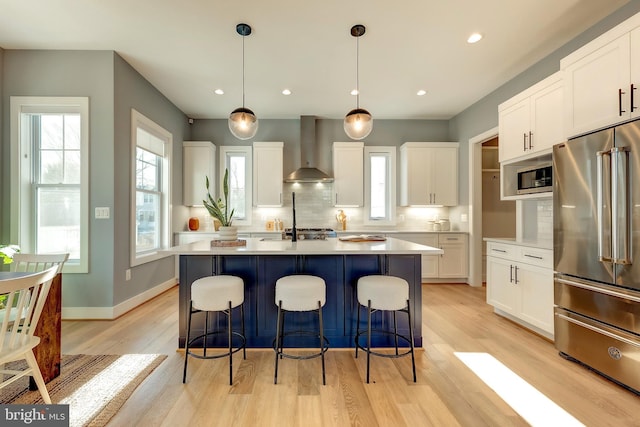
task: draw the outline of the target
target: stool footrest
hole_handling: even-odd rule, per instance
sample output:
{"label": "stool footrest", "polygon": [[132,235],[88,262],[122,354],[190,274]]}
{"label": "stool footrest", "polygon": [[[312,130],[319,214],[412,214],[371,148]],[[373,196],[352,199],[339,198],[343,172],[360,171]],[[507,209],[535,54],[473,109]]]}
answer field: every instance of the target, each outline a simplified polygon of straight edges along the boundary
{"label": "stool footrest", "polygon": [[365,338],[368,331],[364,330],[358,333],[355,338],[355,345],[360,349],[371,354],[382,357],[392,358],[396,358],[408,355],[412,352],[411,346],[411,342],[410,338],[400,334],[395,334],[391,331],[375,329],[372,329],[371,332],[374,333],[387,335],[392,336],[396,336],[406,342],[409,346],[408,351],[397,354],[389,354],[377,352],[373,350],[369,350],[364,346],[359,343],[360,336],[365,335]]}
{"label": "stool footrest", "polygon": [[[278,356],[287,358],[292,359],[303,360],[315,358],[321,356],[328,351],[329,347],[329,341],[325,335],[323,337],[324,344],[322,350],[316,353],[309,355],[294,355],[286,353],[281,349],[279,351],[277,348],[277,343],[275,338],[273,341],[272,347]],[[292,335],[306,335],[313,336],[319,339],[320,335],[310,331],[290,331],[282,335],[283,341],[285,337]]]}
{"label": "stool footrest", "polygon": [[[232,351],[230,353],[227,346],[223,348],[228,351],[223,353],[210,356],[206,356],[194,353],[190,350],[186,352],[186,354],[199,359],[214,359],[224,357],[229,357],[230,354],[234,354],[246,347],[246,340],[245,336],[238,332],[232,331],[232,335],[239,337],[241,340],[241,344],[236,347],[232,347]],[[197,336],[189,340],[188,344],[188,348],[191,349],[194,342],[205,337],[214,335],[223,334],[227,335],[229,331],[223,330],[211,332]],[[207,350],[211,350],[212,348],[207,347]],[[223,349],[222,347],[215,349]],[[201,349],[204,347],[200,347]]]}

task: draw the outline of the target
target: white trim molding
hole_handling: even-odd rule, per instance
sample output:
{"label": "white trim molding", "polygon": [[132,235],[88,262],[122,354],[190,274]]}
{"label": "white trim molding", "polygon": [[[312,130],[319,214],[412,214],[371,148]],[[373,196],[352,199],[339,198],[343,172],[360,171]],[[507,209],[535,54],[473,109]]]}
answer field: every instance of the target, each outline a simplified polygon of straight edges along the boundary
{"label": "white trim molding", "polygon": [[62,307],[62,320],[112,320],[117,318],[157,296],[177,285],[178,281],[175,277],[152,288],[125,301],[113,307]]}

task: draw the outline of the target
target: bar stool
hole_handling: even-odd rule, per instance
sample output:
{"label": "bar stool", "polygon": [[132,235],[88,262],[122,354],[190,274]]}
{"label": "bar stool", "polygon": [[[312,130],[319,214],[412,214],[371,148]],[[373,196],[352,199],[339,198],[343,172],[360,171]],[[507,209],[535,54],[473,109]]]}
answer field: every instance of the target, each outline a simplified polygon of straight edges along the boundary
{"label": "bar stool", "polygon": [[[244,319],[244,281],[239,277],[227,275],[202,277],[193,282],[191,289],[191,297],[186,341],[185,346],[185,357],[183,379],[184,384],[186,381],[188,356],[200,359],[214,359],[222,357],[229,357],[229,384],[232,385],[232,368],[233,354],[243,349],[243,359],[246,359],[246,345]],[[207,336],[226,333],[228,337],[228,351],[222,354],[207,356]],[[221,312],[227,316],[227,329],[208,332],[209,312]],[[199,312],[205,312],[205,326],[204,333],[190,339],[192,315]],[[240,305],[242,333],[232,331],[232,309]],[[201,339],[203,343],[203,355],[193,353],[190,348],[194,342]],[[238,347],[233,347],[233,335],[241,338]]]}
{"label": "bar stool", "polygon": [[[358,358],[358,349],[361,349],[367,353],[367,383],[369,383],[370,363],[371,354],[378,356],[390,358],[396,358],[411,354],[413,373],[413,381],[416,382],[416,375],[414,351],[414,336],[410,310],[409,285],[407,281],[398,277],[379,275],[362,276],[357,283],[357,296],[359,304],[357,310],[357,321],[355,342],[356,350],[355,358]],[[371,350],[371,332],[394,336],[395,346],[395,354],[385,354]],[[377,311],[393,311],[393,331],[378,329],[372,329],[371,314]],[[409,337],[399,334],[397,330],[396,313],[399,311],[407,313],[409,325]],[[360,331],[360,316],[361,306],[367,307],[367,327],[366,331]],[[398,338],[409,343],[411,349],[401,354],[398,350]],[[360,336],[366,333],[367,339],[367,345],[365,349],[360,343]]]}
{"label": "bar stool", "polygon": [[[275,302],[278,307],[276,334],[273,344],[275,352],[275,365],[274,384],[277,384],[278,366],[278,360],[283,357],[294,359],[309,359],[321,356],[322,362],[322,375],[323,385],[326,385],[325,372],[325,364],[324,353],[329,349],[329,341],[324,335],[322,313],[322,308],[325,304],[326,296],[326,285],[324,280],[320,277],[308,275],[289,275],[276,280],[275,295]],[[319,338],[319,352],[305,356],[297,356],[285,353],[283,349],[284,338],[290,335],[311,335]],[[318,311],[319,332],[299,330],[284,332],[284,316],[286,312],[308,312]]]}

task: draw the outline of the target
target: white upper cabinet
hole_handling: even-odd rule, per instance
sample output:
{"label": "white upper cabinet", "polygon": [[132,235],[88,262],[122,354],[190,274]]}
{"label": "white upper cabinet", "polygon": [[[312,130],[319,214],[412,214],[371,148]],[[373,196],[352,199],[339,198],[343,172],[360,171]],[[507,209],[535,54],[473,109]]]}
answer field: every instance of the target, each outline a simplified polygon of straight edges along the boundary
{"label": "white upper cabinet", "polygon": [[205,141],[183,141],[183,203],[187,206],[202,206],[207,193],[205,183],[207,176],[210,181],[210,190],[215,197],[215,155],[216,147],[211,142]]}
{"label": "white upper cabinet", "polygon": [[364,195],[364,144],[361,142],[334,142],[332,147],[334,181],[333,186],[333,202],[334,206],[343,207],[350,207],[363,206],[364,202],[363,193]]}
{"label": "white upper cabinet", "polygon": [[640,27],[640,14],[637,14],[561,60],[561,69],[564,74],[565,84],[565,136],[571,137],[622,122],[640,116],[640,101],[637,88],[640,84]]}
{"label": "white upper cabinet", "polygon": [[550,149],[553,145],[564,140],[563,115],[563,91],[562,74],[558,72],[499,105],[499,160],[502,162],[537,153]]}
{"label": "white upper cabinet", "polygon": [[282,206],[283,178],[283,142],[253,142],[253,205],[261,207],[275,207]]}
{"label": "white upper cabinet", "polygon": [[426,206],[431,205],[454,206],[458,205],[458,143],[407,142],[400,147],[401,159],[401,206]]}

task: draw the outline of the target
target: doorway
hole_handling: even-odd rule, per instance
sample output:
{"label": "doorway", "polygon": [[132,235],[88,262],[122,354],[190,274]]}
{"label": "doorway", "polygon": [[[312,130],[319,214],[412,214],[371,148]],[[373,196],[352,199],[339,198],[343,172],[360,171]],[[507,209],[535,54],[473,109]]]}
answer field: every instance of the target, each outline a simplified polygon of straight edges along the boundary
{"label": "doorway", "polygon": [[[469,243],[469,285],[478,287],[483,285],[484,255],[484,244],[483,237],[508,237],[511,232],[511,226],[499,227],[503,222],[503,218],[509,218],[513,226],[513,237],[515,237],[515,223],[516,213],[515,202],[510,202],[506,204],[500,200],[500,172],[497,164],[497,155],[499,143],[498,134],[498,127],[495,127],[469,139]],[[485,162],[492,160],[493,167],[483,167],[483,151],[495,153],[486,155]],[[484,190],[488,199],[483,204],[483,184],[488,181]],[[497,147],[483,150],[483,144],[487,147]],[[496,156],[495,162],[491,159],[492,155]],[[483,232],[484,228],[488,228],[487,233]],[[483,223],[491,225],[483,227]]]}

